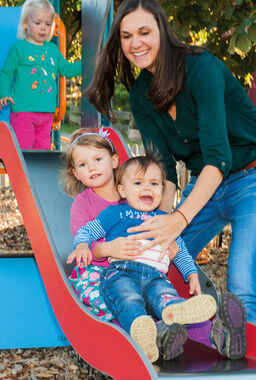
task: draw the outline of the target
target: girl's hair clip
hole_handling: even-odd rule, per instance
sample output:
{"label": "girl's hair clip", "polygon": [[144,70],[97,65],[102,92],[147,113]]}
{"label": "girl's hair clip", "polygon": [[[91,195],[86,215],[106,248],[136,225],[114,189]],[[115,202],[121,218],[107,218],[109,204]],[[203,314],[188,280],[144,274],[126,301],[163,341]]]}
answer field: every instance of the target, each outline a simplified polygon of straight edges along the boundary
{"label": "girl's hair clip", "polygon": [[103,128],[105,127],[100,127],[99,130],[99,132],[87,132],[80,135],[73,140],[69,147],[70,150],[74,145],[76,141],[77,142],[81,137],[90,135],[94,135],[99,136],[106,140],[109,144],[111,147],[113,153],[115,153],[114,150],[114,148],[111,142],[108,138],[108,137],[110,134],[106,129],[104,132]]}

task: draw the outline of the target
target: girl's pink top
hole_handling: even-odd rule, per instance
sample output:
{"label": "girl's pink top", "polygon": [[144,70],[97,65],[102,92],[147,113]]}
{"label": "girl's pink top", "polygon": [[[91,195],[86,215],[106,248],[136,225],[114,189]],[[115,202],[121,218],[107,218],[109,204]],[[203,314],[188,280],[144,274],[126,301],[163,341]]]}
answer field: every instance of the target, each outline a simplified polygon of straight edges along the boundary
{"label": "girl's pink top", "polygon": [[[117,205],[120,201],[111,202],[106,200],[95,193],[91,188],[88,188],[78,195],[76,197],[71,207],[70,220],[70,225],[73,236],[75,236],[78,230],[88,222],[94,220],[99,214],[102,210],[111,205]],[[105,241],[102,239],[97,242],[91,244],[91,250],[93,258],[92,263],[93,265],[108,266],[109,264],[107,258],[105,259],[97,260],[93,254],[94,246],[99,242]]]}

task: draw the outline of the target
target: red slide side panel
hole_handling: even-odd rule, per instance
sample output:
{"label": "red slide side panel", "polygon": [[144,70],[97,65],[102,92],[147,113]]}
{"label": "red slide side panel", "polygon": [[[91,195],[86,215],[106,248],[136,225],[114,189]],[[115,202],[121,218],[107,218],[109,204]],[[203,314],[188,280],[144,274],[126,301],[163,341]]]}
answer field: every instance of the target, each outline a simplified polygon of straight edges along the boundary
{"label": "red slide side panel", "polygon": [[57,319],[65,334],[70,343],[83,359],[96,368],[103,372],[109,374],[116,379],[124,380],[133,378],[135,369],[137,378],[145,380],[152,379],[152,366],[150,371],[147,366],[134,347],[116,328],[93,319],[82,310],[79,305],[69,292],[65,284],[57,265],[38,210],[23,167],[23,157],[16,149],[17,140],[11,133],[6,123],[0,122],[0,157],[3,161],[8,174],[19,205],[35,257],[51,304]]}

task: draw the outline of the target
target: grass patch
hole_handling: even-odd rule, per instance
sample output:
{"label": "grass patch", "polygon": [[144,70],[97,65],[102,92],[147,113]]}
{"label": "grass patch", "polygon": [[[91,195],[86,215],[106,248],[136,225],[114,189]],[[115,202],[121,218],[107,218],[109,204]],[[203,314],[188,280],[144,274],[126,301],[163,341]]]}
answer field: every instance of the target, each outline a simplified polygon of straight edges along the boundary
{"label": "grass patch", "polygon": [[79,129],[80,128],[79,125],[75,124],[71,124],[71,123],[69,124],[62,124],[61,127],[61,133],[64,134],[70,135],[71,134],[75,131]]}

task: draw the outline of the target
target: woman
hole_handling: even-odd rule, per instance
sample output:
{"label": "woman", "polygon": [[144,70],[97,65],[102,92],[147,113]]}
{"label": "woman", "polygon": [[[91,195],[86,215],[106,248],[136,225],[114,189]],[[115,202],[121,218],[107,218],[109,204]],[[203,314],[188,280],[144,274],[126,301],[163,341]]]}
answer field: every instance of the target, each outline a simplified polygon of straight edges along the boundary
{"label": "woman", "polygon": [[[144,145],[152,142],[162,154],[164,163],[168,172],[168,184],[162,207],[165,211],[171,210],[177,183],[176,170],[176,161],[183,160],[191,173],[191,179],[183,193],[182,201],[174,213],[162,216],[157,216],[130,230],[134,232],[143,231],[135,239],[154,238],[151,245],[162,244],[164,252],[176,237],[181,233],[190,253],[195,257],[208,242],[226,225],[231,222],[233,235],[228,265],[227,288],[241,298],[245,306],[248,320],[256,324],[256,234],[256,110],[243,89],[224,64],[206,50],[184,44],[176,39],[160,6],[156,0],[127,0],[122,3],[117,13],[107,42],[98,59],[94,77],[87,94],[89,101],[102,113],[113,120],[111,101],[114,91],[114,81],[117,76],[130,92],[130,103],[133,115],[141,133]],[[133,66],[142,70],[139,77],[135,79]]]}

